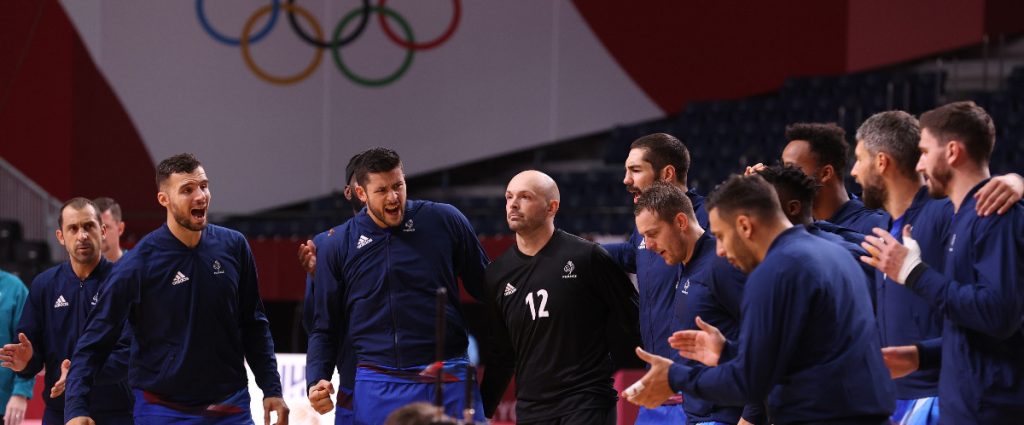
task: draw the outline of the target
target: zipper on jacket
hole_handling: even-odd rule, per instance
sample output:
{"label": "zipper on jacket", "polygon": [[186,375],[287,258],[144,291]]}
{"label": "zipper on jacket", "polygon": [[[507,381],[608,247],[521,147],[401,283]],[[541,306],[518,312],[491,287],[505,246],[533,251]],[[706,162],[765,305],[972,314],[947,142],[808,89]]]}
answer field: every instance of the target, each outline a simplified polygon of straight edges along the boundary
{"label": "zipper on jacket", "polygon": [[399,346],[399,339],[397,321],[395,314],[393,294],[393,290],[392,286],[394,282],[392,278],[392,271],[390,257],[390,240],[391,234],[386,232],[384,244],[386,265],[387,269],[387,286],[386,290],[388,295],[389,309],[392,321],[393,339],[393,346],[395,366],[399,368],[404,367],[401,360]]}

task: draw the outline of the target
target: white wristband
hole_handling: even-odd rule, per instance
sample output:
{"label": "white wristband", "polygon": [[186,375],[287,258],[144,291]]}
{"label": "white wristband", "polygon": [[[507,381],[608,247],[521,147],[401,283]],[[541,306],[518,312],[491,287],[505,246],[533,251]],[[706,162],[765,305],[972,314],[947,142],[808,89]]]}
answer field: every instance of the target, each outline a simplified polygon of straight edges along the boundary
{"label": "white wristband", "polygon": [[917,265],[922,264],[921,255],[921,250],[919,244],[911,236],[904,236],[903,240],[903,244],[908,250],[906,257],[904,260],[896,280],[895,281],[900,284],[905,284],[909,275]]}

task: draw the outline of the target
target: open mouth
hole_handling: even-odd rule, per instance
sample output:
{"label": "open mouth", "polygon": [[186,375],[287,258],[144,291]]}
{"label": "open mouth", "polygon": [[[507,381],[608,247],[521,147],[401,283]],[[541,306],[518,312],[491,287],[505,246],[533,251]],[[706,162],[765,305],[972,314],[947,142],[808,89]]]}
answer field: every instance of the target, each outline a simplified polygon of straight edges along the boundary
{"label": "open mouth", "polygon": [[401,209],[399,205],[394,205],[396,206],[387,207],[387,205],[384,209],[385,214],[389,215],[393,215],[395,216],[400,215],[401,211]]}
{"label": "open mouth", "polygon": [[195,208],[190,210],[190,213],[191,217],[195,220],[204,220],[206,216],[207,209],[205,208]]}
{"label": "open mouth", "polygon": [[633,195],[633,204],[637,203],[641,194],[640,190],[634,187],[629,187],[628,186],[627,191]]}

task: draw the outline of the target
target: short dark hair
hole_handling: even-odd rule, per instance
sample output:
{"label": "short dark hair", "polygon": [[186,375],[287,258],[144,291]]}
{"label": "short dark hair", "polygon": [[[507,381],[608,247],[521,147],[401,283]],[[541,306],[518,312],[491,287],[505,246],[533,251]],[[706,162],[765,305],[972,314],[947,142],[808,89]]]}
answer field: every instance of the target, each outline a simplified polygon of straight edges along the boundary
{"label": "short dark hair", "polygon": [[865,120],[857,130],[856,138],[872,156],[880,152],[892,157],[898,171],[906,177],[917,177],[916,166],[921,154],[918,145],[920,137],[920,126],[918,120],[910,114],[903,111],[894,110],[877,113]]}
{"label": "short dark hair", "polygon": [[91,206],[94,210],[96,217],[97,223],[103,224],[100,215],[101,211],[93,201],[84,197],[74,197],[63,203],[58,213],[58,229],[63,230],[63,212],[66,208],[70,207],[76,210],[84,209],[87,206]]}
{"label": "short dark hair", "polygon": [[368,182],[368,174],[373,173],[387,172],[402,166],[401,160],[397,152],[391,149],[380,147],[375,147],[367,150],[358,155],[360,157],[355,168],[355,173],[356,179],[359,185],[365,187]]}
{"label": "short dark hair", "polygon": [[357,153],[351,157],[346,167],[344,185],[349,185],[356,170],[361,157],[363,153]]}
{"label": "short dark hair", "polygon": [[161,161],[156,168],[156,182],[158,187],[162,185],[172,174],[179,173],[190,173],[194,171],[202,165],[195,155],[190,153],[182,153],[167,158]]}
{"label": "short dark hair", "polygon": [[963,143],[969,156],[979,163],[987,163],[991,156],[995,142],[995,130],[993,121],[985,110],[971,101],[961,101],[947,104],[921,114],[920,122],[921,128],[929,130],[942,144],[952,140],[957,140]]}
{"label": "short dark hair", "polygon": [[651,164],[656,173],[670,164],[674,167],[676,175],[676,181],[685,185],[687,181],[687,175],[690,164],[690,155],[688,149],[677,137],[664,133],[655,133],[638,138],[632,143],[629,149],[645,149],[643,160]]}
{"label": "short dark hair", "polygon": [[768,218],[782,213],[781,207],[775,189],[759,175],[746,176],[734,174],[716,187],[705,201],[705,206],[709,212],[717,208],[719,216],[730,217],[740,212],[760,218]]}
{"label": "short dark hair", "polygon": [[814,200],[821,185],[807,175],[798,167],[794,165],[785,165],[777,164],[762,169],[758,173],[762,178],[776,189],[780,204],[786,201],[793,200],[801,202],[801,214],[810,214]]}
{"label": "short dark hair", "polygon": [[100,214],[107,211],[110,211],[112,218],[117,222],[122,221],[122,213],[120,205],[113,199],[109,197],[100,197],[94,199],[93,202],[97,207]]}
{"label": "short dark hair", "polygon": [[681,189],[674,185],[666,182],[656,181],[651,187],[641,193],[640,197],[634,207],[634,215],[638,215],[645,210],[648,210],[655,213],[660,220],[668,222],[672,222],[678,213],[683,213],[688,219],[696,221],[692,203],[686,194]]}
{"label": "short dark hair", "polygon": [[850,151],[850,147],[845,138],[845,130],[834,123],[795,123],[786,127],[785,132],[786,141],[791,142],[797,140],[802,140],[808,142],[811,151],[814,155],[819,166],[831,165],[840,179],[845,176]]}

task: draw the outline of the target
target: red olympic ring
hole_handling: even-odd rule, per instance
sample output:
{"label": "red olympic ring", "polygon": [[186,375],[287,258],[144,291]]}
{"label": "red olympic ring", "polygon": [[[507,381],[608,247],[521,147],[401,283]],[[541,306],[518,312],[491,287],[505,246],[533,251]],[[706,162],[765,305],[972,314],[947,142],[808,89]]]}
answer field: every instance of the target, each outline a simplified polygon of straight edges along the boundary
{"label": "red olympic ring", "polygon": [[[405,48],[413,50],[427,50],[432,49],[440,45],[449,39],[454,33],[458,26],[461,15],[461,4],[460,0],[453,0],[453,18],[443,34],[433,40],[418,43],[409,41],[403,39],[393,32],[389,25],[388,20],[383,14],[378,14],[380,24],[383,30],[389,39],[395,43]],[[382,8],[385,6],[386,0],[380,0],[378,6]]]}

